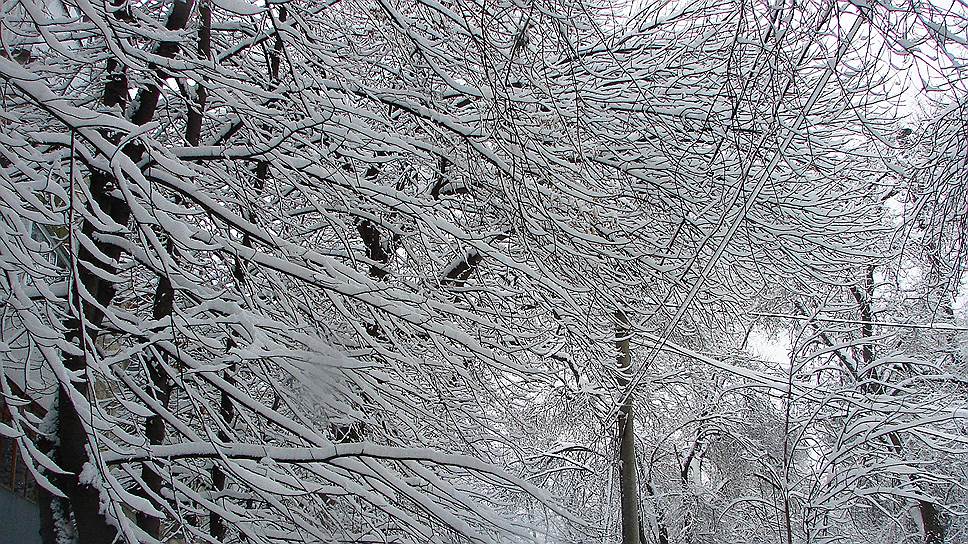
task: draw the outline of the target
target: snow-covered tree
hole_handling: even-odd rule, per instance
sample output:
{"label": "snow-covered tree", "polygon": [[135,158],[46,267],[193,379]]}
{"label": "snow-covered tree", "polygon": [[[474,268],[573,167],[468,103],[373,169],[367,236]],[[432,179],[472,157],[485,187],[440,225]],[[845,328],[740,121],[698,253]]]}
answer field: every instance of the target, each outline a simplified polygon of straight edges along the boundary
{"label": "snow-covered tree", "polygon": [[[625,435],[623,494],[643,505],[626,513],[627,538],[686,541],[802,539],[821,525],[815,513],[858,503],[861,485],[832,479],[847,458],[830,454],[828,435],[849,427],[852,456],[867,450],[856,417],[890,425],[897,405],[919,438],[938,430],[930,425],[938,396],[912,396],[910,404],[872,386],[884,376],[826,376],[808,362],[837,356],[839,335],[815,326],[788,366],[747,360],[740,351],[751,313],[791,299],[819,315],[818,294],[836,288],[849,322],[861,322],[848,367],[873,369],[873,292],[867,270],[890,260],[876,175],[889,168],[869,151],[884,115],[883,75],[865,63],[863,40],[873,35],[883,7],[829,0],[788,7],[743,0],[604,5],[574,0],[474,3],[421,0],[251,3],[239,0],[16,2],[2,10],[0,133],[0,266],[3,270],[2,388],[13,420],[0,431],[17,439],[40,486],[47,542],[418,542],[617,539],[615,421],[634,417],[647,425]],[[807,413],[827,416],[818,431]]]}

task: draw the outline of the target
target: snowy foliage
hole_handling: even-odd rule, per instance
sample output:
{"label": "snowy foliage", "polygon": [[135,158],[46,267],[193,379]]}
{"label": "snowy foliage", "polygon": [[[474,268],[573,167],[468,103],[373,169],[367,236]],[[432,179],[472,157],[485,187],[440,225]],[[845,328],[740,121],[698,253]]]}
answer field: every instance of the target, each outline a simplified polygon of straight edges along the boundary
{"label": "snowy foliage", "polygon": [[[964,266],[964,93],[953,77],[919,144],[900,134],[892,106],[890,55],[906,55],[952,75],[965,42],[963,21],[941,11],[819,0],[799,6],[744,0],[601,5],[583,0],[532,2],[152,0],[102,2],[16,0],[0,12],[0,270],[0,361],[9,420],[0,431],[17,439],[40,486],[45,542],[576,542],[618,540],[616,415],[634,404],[642,538],[648,542],[842,542],[965,539],[966,370],[954,303]],[[790,340],[790,359],[779,363],[750,358],[743,345],[755,326]],[[616,372],[615,315],[629,316],[630,368]]]}

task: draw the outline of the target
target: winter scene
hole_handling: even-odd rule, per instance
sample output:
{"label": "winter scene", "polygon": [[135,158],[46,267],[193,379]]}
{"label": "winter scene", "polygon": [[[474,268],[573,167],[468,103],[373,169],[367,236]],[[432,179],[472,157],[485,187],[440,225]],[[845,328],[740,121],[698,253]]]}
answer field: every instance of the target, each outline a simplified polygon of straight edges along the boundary
{"label": "winter scene", "polygon": [[968,544],[968,2],[964,0],[1,0],[0,5],[0,544]]}

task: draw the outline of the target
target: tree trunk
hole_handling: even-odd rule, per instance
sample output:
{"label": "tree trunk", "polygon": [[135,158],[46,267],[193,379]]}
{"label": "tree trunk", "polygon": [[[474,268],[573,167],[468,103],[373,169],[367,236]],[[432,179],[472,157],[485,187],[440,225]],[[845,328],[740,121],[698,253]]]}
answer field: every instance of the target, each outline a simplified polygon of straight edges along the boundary
{"label": "tree trunk", "polygon": [[[114,276],[121,253],[119,246],[96,239],[97,227],[85,219],[81,226],[81,233],[90,240],[102,256],[95,256],[85,244],[77,244],[76,273],[70,299],[75,315],[65,321],[65,339],[80,348],[81,354],[65,354],[64,367],[77,376],[68,383],[61,383],[55,402],[57,417],[51,449],[52,457],[67,474],[51,475],[51,480],[68,496],[66,500],[57,498],[46,492],[41,492],[41,536],[47,542],[60,539],[68,524],[72,522],[79,542],[83,544],[112,544],[118,536],[117,527],[108,521],[112,514],[101,510],[102,490],[81,478],[83,470],[91,471],[89,450],[95,447],[74,399],[88,398],[94,405],[87,372],[89,348],[96,345],[105,316],[101,308],[110,307],[116,292],[115,286],[101,276]],[[110,172],[91,171],[89,184],[90,209],[98,209],[122,227],[128,224],[131,212],[128,202],[112,194],[118,181]],[[110,72],[101,100],[107,106],[118,106],[127,103],[127,79],[114,60],[108,62]],[[161,90],[155,83],[148,83],[138,93],[138,108],[132,113],[131,121],[142,126],[152,120]],[[192,8],[192,0],[174,2],[166,26],[169,30],[184,29]],[[144,149],[134,142],[123,146],[122,152],[137,164],[143,156]],[[172,59],[179,49],[176,42],[160,42],[155,53]],[[94,305],[84,299],[81,293],[81,285],[93,299]],[[108,138],[117,141],[120,135],[108,134]]]}
{"label": "tree trunk", "polygon": [[[115,295],[115,287],[90,269],[100,267],[111,276],[116,273],[115,266],[107,264],[98,265],[99,260],[83,245],[79,245],[77,257],[77,280],[93,298],[97,305],[83,301],[78,286],[73,289],[71,302],[77,314],[67,323],[67,340],[84,351],[79,355],[64,355],[64,366],[81,377],[69,384],[61,383],[56,404],[58,412],[55,455],[58,465],[70,474],[56,476],[58,487],[67,495],[73,515],[79,541],[85,544],[110,544],[116,538],[117,530],[100,511],[101,490],[87,482],[82,482],[80,476],[90,459],[88,451],[91,439],[72,398],[72,393],[89,399],[89,377],[86,373],[88,346],[96,344],[105,315],[99,308],[109,306]],[[89,191],[94,204],[120,225],[127,225],[131,210],[125,201],[110,195],[115,180],[107,173],[97,172],[92,174]],[[113,262],[119,260],[121,251],[118,246],[95,242],[99,250]],[[82,227],[82,234],[94,240],[95,227],[86,220]]]}
{"label": "tree trunk", "polygon": [[622,539],[623,544],[639,544],[639,503],[636,468],[633,403],[631,391],[624,391],[630,385],[629,372],[631,361],[629,337],[631,332],[627,316],[624,311],[619,310],[614,313],[616,318],[615,341],[617,354],[618,380],[621,389],[626,396],[621,401],[618,420],[618,435],[620,443],[620,450],[619,454],[621,499]]}
{"label": "tree trunk", "polygon": [[[864,278],[863,288],[851,287],[851,292],[857,303],[862,321],[861,334],[866,341],[862,344],[861,357],[865,371],[861,377],[864,381],[861,386],[863,392],[883,394],[886,388],[879,381],[878,372],[874,365],[875,358],[874,347],[871,339],[874,334],[873,324],[876,317],[873,312],[874,280],[874,266],[868,266]],[[936,504],[930,501],[919,499],[915,505],[920,517],[923,530],[924,544],[942,544],[945,539],[945,528],[941,521]],[[905,449],[900,434],[895,431],[888,433],[887,438],[895,453],[903,460]],[[907,479],[920,490],[921,486],[915,479],[910,473]],[[854,372],[856,377],[860,372]]]}
{"label": "tree trunk", "polygon": [[[172,389],[172,385],[164,369],[164,362],[159,360],[156,364],[148,363],[148,371],[151,383],[150,395],[164,407],[169,405]],[[174,300],[174,290],[168,277],[162,276],[159,280],[153,299],[153,316],[155,320],[172,316]],[[159,495],[162,487],[162,476],[150,461],[143,464],[141,477],[146,486],[147,490],[139,490],[138,494],[150,500],[152,495]],[[163,443],[166,435],[166,427],[162,416],[155,414],[145,420],[145,435],[150,445],[158,445]],[[137,525],[154,538],[161,539],[161,519],[139,511],[136,516]],[[169,241],[168,250],[173,251],[173,246]]]}
{"label": "tree trunk", "polygon": [[[195,101],[187,91],[188,109],[185,133],[188,144],[192,146],[198,146],[200,142],[201,130],[206,98],[206,92],[204,84],[198,84],[196,88]],[[152,306],[154,319],[159,320],[171,316],[174,309],[174,289],[169,277],[160,276],[154,295]],[[149,393],[165,408],[169,405],[172,389],[172,384],[164,369],[164,360],[159,360],[155,365],[149,364],[148,372],[151,380],[152,389]],[[210,58],[211,11],[207,1],[199,3],[198,57],[202,59]],[[166,434],[166,427],[163,417],[156,414],[147,418],[145,424],[145,435],[150,445],[163,444]],[[159,495],[162,487],[162,478],[156,467],[149,462],[142,466],[142,479],[145,483],[148,492],[137,493],[147,498],[153,495]],[[136,517],[137,526],[156,539],[161,539],[161,519],[139,511]],[[176,248],[169,238],[166,248],[174,261]]]}
{"label": "tree trunk", "polygon": [[[279,83],[279,74],[284,48],[282,37],[277,27],[273,47],[269,54],[268,72],[269,80],[274,84]],[[219,415],[227,429],[230,429],[236,417],[236,410],[231,396],[223,390],[220,395]],[[210,511],[209,516],[209,533],[213,539],[220,542],[225,540],[227,529],[224,519],[215,511]],[[265,188],[265,183],[269,176],[269,163],[267,159],[258,160],[255,170],[254,187],[256,195],[261,197]],[[216,499],[222,495],[227,485],[227,475],[216,460],[211,469],[212,484]],[[239,291],[243,291],[248,280],[245,263],[236,257],[233,272]],[[236,365],[232,365],[222,373],[227,384],[236,385]],[[233,439],[227,431],[220,429],[216,435],[223,444]],[[279,8],[278,22],[283,23],[288,18],[286,5]],[[259,218],[255,209],[248,212],[248,219],[254,224],[258,224]],[[227,342],[227,350],[230,351],[238,346],[231,332]],[[242,244],[247,247],[252,247],[252,240],[247,232],[242,236]],[[203,41],[203,46],[208,48],[209,44]]]}

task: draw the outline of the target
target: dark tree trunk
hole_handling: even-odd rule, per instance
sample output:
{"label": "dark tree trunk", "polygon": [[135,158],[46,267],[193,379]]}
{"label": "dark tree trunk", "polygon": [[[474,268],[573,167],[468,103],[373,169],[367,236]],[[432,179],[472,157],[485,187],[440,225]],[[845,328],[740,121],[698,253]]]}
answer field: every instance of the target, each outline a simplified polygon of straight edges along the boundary
{"label": "dark tree trunk", "polygon": [[[50,450],[53,458],[67,474],[49,475],[51,480],[67,496],[67,500],[59,499],[46,492],[41,492],[41,534],[45,542],[57,541],[59,535],[58,516],[64,524],[72,522],[79,541],[83,544],[110,544],[118,537],[117,527],[108,522],[109,517],[124,515],[119,511],[111,513],[101,511],[101,490],[79,476],[89,462],[92,437],[77,408],[77,402],[96,404],[87,373],[89,352],[96,343],[105,316],[101,309],[109,307],[116,293],[115,286],[94,271],[101,269],[109,276],[114,275],[121,252],[119,246],[96,239],[97,228],[90,222],[83,220],[80,233],[91,240],[97,250],[109,259],[106,263],[94,255],[86,245],[79,243],[76,258],[77,275],[74,280],[70,301],[75,316],[65,322],[65,339],[80,348],[81,354],[65,354],[64,366],[79,377],[69,383],[61,383],[54,406],[57,411],[55,437]],[[92,171],[89,180],[90,208],[99,210],[124,228],[128,223],[131,211],[128,203],[115,195],[117,180],[108,172]],[[101,100],[107,106],[125,105],[127,96],[127,79],[116,61],[109,61],[109,74]],[[130,119],[140,126],[152,120],[161,90],[156,84],[149,84],[138,92],[138,106]],[[184,28],[192,9],[192,0],[175,2],[169,15],[167,27],[172,30]],[[141,161],[144,149],[133,143],[125,146],[122,152],[135,163]],[[157,54],[171,58],[178,52],[178,44],[174,42],[161,42],[156,49]],[[81,295],[82,287],[93,300],[93,305]],[[115,15],[124,19],[126,11],[119,9]],[[106,134],[113,141],[118,141],[120,135]]]}
{"label": "dark tree trunk", "polygon": [[[269,55],[268,76],[272,84],[278,83],[284,44],[277,28],[273,48]],[[235,420],[235,407],[230,395],[223,391],[220,395],[219,415],[228,430]],[[209,511],[209,533],[214,540],[221,542],[226,538],[227,528],[223,519],[216,511]],[[269,162],[261,159],[256,165],[253,190],[260,197],[265,189],[265,183],[269,176]],[[212,486],[217,499],[227,487],[227,475],[216,459],[211,470]],[[242,261],[236,258],[234,263],[233,274],[240,290],[244,289],[245,284],[248,280],[245,265]],[[224,373],[223,377],[227,383],[235,385],[236,366],[232,365]],[[220,429],[217,434],[218,439],[224,443],[232,438],[226,430]],[[280,8],[278,21],[285,22],[287,18],[287,9],[283,4]],[[249,220],[256,225],[259,220],[256,210],[249,210]],[[252,247],[252,239],[246,232],[242,239],[243,246]],[[236,347],[236,341],[230,336],[227,342],[227,350],[230,351]]]}
{"label": "dark tree trunk", "polygon": [[[205,85],[199,84],[195,91],[196,101],[190,100],[190,95],[185,97],[189,100],[185,133],[187,142],[193,146],[199,145],[206,98]],[[153,364],[149,362],[148,371],[152,389],[149,393],[163,408],[169,405],[172,392],[172,384],[164,368],[165,361],[160,360]],[[169,278],[163,275],[159,278],[153,299],[153,317],[156,321],[173,315],[175,291]],[[204,59],[210,58],[210,41],[211,11],[207,1],[199,4],[198,57]],[[149,462],[143,465],[141,477],[147,489],[137,493],[147,498],[161,493],[163,481],[157,468]],[[147,418],[145,424],[145,435],[150,445],[163,444],[167,431],[163,417],[157,414]],[[136,517],[137,526],[156,539],[161,539],[161,519],[139,511]],[[187,17],[190,13],[190,6],[186,5],[187,9],[184,14],[179,13],[175,26],[187,24]],[[176,256],[176,248],[169,239],[166,248],[173,260]],[[168,27],[172,26],[171,18]]]}
{"label": "dark tree trunk", "polygon": [[[149,393],[161,406],[167,407],[170,401],[172,386],[163,367],[163,361],[148,364],[148,370],[151,386]],[[174,292],[170,280],[166,277],[161,277],[154,296],[153,307],[154,319],[170,316],[173,310],[173,302]],[[162,488],[162,477],[157,468],[150,462],[145,462],[142,467],[141,477],[147,489],[137,494],[148,498],[152,495],[159,495]],[[154,445],[163,444],[166,434],[166,428],[164,420],[161,415],[156,414],[147,418],[145,424],[145,433],[149,444]],[[147,533],[156,539],[160,539],[161,533],[161,519],[143,512],[138,512],[136,518],[137,525]]]}
{"label": "dark tree trunk", "polygon": [[[639,503],[636,468],[633,404],[632,394],[629,390],[621,405],[618,420],[618,434],[620,445],[619,455],[620,471],[622,539],[623,544],[639,544]],[[627,315],[620,310],[615,312],[616,323],[615,328],[615,343],[617,355],[618,379],[620,388],[624,391],[630,384],[629,374],[631,362],[629,337],[631,333]]]}
{"label": "dark tree trunk", "polygon": [[[218,542],[224,541],[227,531],[223,518],[216,512],[212,510],[209,514],[209,534]],[[228,393],[222,391],[220,399],[219,415],[227,427],[231,425],[235,418],[235,407]],[[225,473],[219,465],[216,459],[211,471],[212,485],[217,497],[225,490],[227,482]],[[234,371],[234,366],[225,372],[224,379],[230,384],[235,384]],[[217,434],[219,440],[224,443],[228,442],[232,439],[225,430],[220,429]],[[228,347],[231,351],[235,346],[235,342],[230,339]]]}
{"label": "dark tree trunk", "polygon": [[[875,358],[874,347],[871,339],[874,334],[873,324],[876,317],[873,312],[874,280],[874,266],[868,266],[865,274],[863,288],[851,287],[851,292],[858,306],[862,322],[861,333],[866,340],[861,348],[861,361],[866,371],[860,377],[864,380],[860,388],[866,393],[885,394],[885,386],[879,382],[878,369],[874,366]],[[936,503],[919,499],[915,506],[921,519],[925,544],[942,544],[945,539],[945,528],[941,520]],[[900,458],[904,459],[904,446],[901,436],[898,432],[890,432],[887,436],[891,448]],[[911,474],[907,476],[916,488],[922,487]],[[853,375],[857,376],[861,373],[855,371]]]}
{"label": "dark tree trunk", "polygon": [[[99,308],[109,306],[115,295],[115,286],[91,270],[97,266],[112,276],[116,271],[115,266],[108,264],[98,265],[99,260],[83,245],[79,245],[77,256],[77,281],[94,299],[96,305],[83,301],[78,286],[73,289],[71,302],[77,315],[67,325],[67,341],[81,348],[85,353],[78,355],[65,355],[64,364],[68,370],[79,374],[81,378],[70,384],[61,383],[56,404],[58,412],[55,458],[59,466],[70,474],[56,476],[58,487],[67,495],[73,515],[78,538],[84,544],[111,544],[117,535],[117,530],[100,511],[101,490],[79,478],[85,464],[89,462],[90,436],[71,395],[93,400],[86,371],[88,346],[95,344],[105,314]],[[126,225],[131,214],[126,202],[112,195],[114,179],[106,173],[96,172],[91,175],[89,191],[94,204],[117,224]],[[117,262],[121,253],[119,246],[95,242],[99,250],[113,262]],[[86,220],[81,229],[83,235],[94,240],[95,227]]]}

